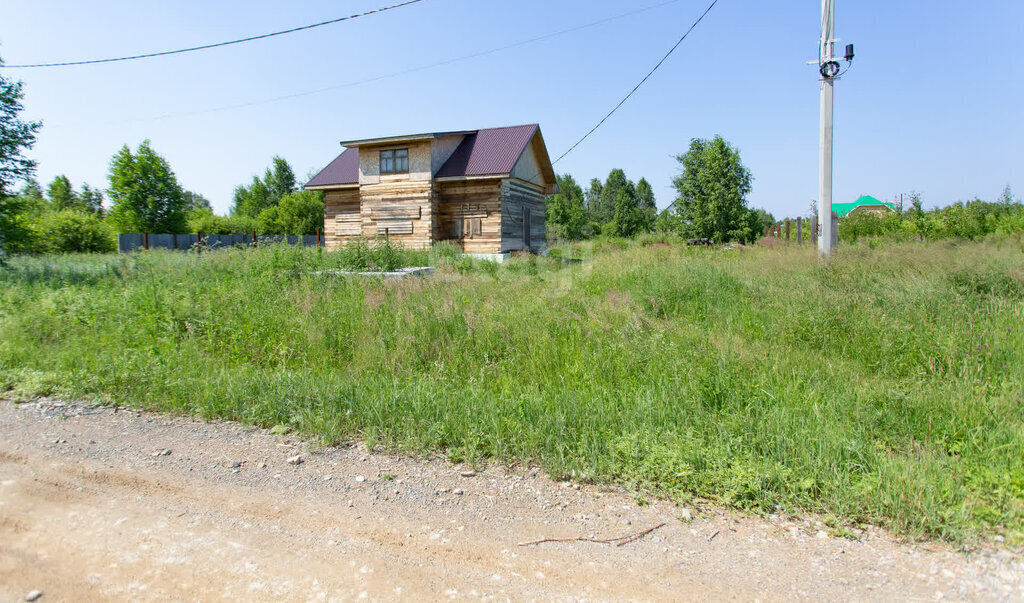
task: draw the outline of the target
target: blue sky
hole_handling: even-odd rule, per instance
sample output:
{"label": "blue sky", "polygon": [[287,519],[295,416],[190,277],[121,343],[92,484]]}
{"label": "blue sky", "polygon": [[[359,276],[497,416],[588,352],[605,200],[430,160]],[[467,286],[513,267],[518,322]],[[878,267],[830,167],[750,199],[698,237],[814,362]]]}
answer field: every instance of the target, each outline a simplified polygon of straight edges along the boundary
{"label": "blue sky", "polygon": [[[38,178],[44,184],[62,172],[75,184],[105,187],[108,160],[124,144],[135,146],[145,138],[170,162],[183,186],[207,196],[220,214],[229,210],[233,188],[264,169],[275,154],[287,158],[300,178],[328,163],[340,150],[339,139],[540,122],[551,155],[556,158],[600,119],[642,77],[706,7],[709,0],[569,1],[428,0],[386,13],[270,39],[182,55],[111,64],[45,69],[3,69],[4,75],[25,82],[25,116],[45,122],[31,156],[39,161]],[[1024,120],[1021,116],[1024,77],[1018,43],[1024,38],[1024,2],[1009,0],[979,2],[837,1],[836,36],[858,47],[852,70],[836,86],[835,201],[849,201],[864,193],[887,199],[912,191],[921,191],[927,207],[972,198],[995,199],[1007,184],[1024,196]],[[781,216],[804,214],[817,194],[818,86],[815,67],[804,64],[816,57],[821,2],[722,0],[645,86],[585,142],[555,167],[583,183],[621,166],[631,179],[648,178],[662,208],[672,201],[677,154],[685,151],[691,138],[721,135],[735,145],[755,178],[749,203]],[[385,5],[389,0],[277,2],[179,1],[172,2],[5,0],[0,28],[0,57],[9,64],[94,58],[157,51],[242,37],[334,18]],[[495,49],[633,11],[627,15],[546,39],[374,81],[367,80]]]}

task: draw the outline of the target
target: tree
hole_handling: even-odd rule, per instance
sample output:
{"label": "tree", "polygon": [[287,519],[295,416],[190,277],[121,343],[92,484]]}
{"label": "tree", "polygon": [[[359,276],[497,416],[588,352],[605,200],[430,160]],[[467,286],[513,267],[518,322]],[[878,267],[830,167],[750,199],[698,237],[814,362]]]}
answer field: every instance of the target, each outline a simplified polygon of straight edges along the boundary
{"label": "tree", "polygon": [[685,234],[695,238],[706,238],[716,242],[747,239],[750,235],[747,220],[747,196],[751,189],[752,176],[740,159],[739,152],[719,135],[710,140],[693,139],[687,152],[677,157],[683,172],[674,178],[673,183],[677,191],[674,207],[683,222]]}
{"label": "tree", "polygon": [[77,208],[78,201],[70,181],[65,175],[62,174],[55,177],[53,181],[48,185],[47,192],[51,207],[55,211],[59,211]]}
{"label": "tree", "polygon": [[82,190],[78,195],[79,206],[85,211],[97,214],[102,216],[103,212],[103,195],[100,190],[91,188],[88,184],[83,184]]}
{"label": "tree", "polygon": [[292,169],[288,162],[279,156],[275,156],[272,160],[272,168],[267,170],[265,174],[265,181],[269,188],[272,195],[279,201],[282,197],[295,191],[296,180]]}
{"label": "tree", "polygon": [[28,178],[34,174],[35,162],[24,157],[22,153],[31,148],[35,141],[36,133],[41,126],[41,121],[23,121],[17,117],[23,109],[22,101],[23,95],[21,82],[9,80],[0,75],[0,196],[8,196],[10,189],[16,181]]}
{"label": "tree", "polygon": [[[29,235],[21,214],[25,208],[25,201],[11,198],[9,191],[16,181],[30,178],[34,174],[35,162],[23,156],[23,152],[31,148],[41,125],[39,121],[22,121],[18,116],[23,108],[22,102],[23,94],[21,82],[9,80],[0,75],[0,260],[10,244],[12,250]],[[0,59],[0,67],[4,63]]]}
{"label": "tree", "polygon": [[546,205],[546,219],[548,223],[555,226],[558,237],[568,240],[578,240],[583,238],[583,232],[586,222],[584,207],[584,194],[582,189],[569,174],[555,175],[560,192],[549,196]]}
{"label": "tree", "polygon": [[750,232],[745,242],[750,242],[755,241],[764,234],[765,229],[776,223],[776,220],[772,214],[763,209],[758,208],[747,211],[747,222]]}
{"label": "tree", "polygon": [[194,192],[182,189],[182,196],[186,213],[190,214],[202,210],[206,210],[212,212],[212,206],[209,200],[202,195]]}
{"label": "tree", "polygon": [[657,214],[657,209],[655,197],[652,187],[645,178],[641,178],[636,185],[636,204],[642,215],[643,221],[641,227],[641,231],[648,232],[654,230]]}
{"label": "tree", "polygon": [[289,163],[276,155],[272,160],[272,166],[267,168],[262,179],[254,175],[249,186],[237,186],[234,192],[233,206],[231,212],[232,216],[247,216],[255,218],[264,210],[278,204],[283,196],[292,193],[295,189],[295,177]]}
{"label": "tree", "polygon": [[613,220],[620,190],[625,191],[629,199],[635,199],[635,186],[626,176],[622,169],[616,168],[611,170],[605,182],[601,188],[600,198],[596,212],[590,218],[603,224]]}
{"label": "tree", "polygon": [[603,185],[601,181],[595,177],[590,182],[589,187],[584,196],[586,213],[589,220],[596,221],[594,217],[600,204],[601,192]]}
{"label": "tree", "polygon": [[322,230],[324,222],[324,209],[322,195],[319,191],[301,191],[284,195],[278,204],[266,208],[256,217],[257,231],[261,234],[288,235],[314,235],[318,229]]}
{"label": "tree", "polygon": [[922,199],[920,193],[916,192],[911,192],[910,196],[911,208],[909,212],[909,216],[913,222],[919,239],[924,240],[927,234],[926,222]]}
{"label": "tree", "polygon": [[149,140],[144,140],[134,155],[126,144],[112,157],[108,174],[111,205],[110,219],[119,232],[185,233],[187,227],[184,203],[181,189],[172,170],[166,160],[151,149]]}
{"label": "tree", "polygon": [[624,187],[618,189],[615,201],[613,218],[609,234],[624,237],[632,237],[642,231],[646,218],[628,189]]}

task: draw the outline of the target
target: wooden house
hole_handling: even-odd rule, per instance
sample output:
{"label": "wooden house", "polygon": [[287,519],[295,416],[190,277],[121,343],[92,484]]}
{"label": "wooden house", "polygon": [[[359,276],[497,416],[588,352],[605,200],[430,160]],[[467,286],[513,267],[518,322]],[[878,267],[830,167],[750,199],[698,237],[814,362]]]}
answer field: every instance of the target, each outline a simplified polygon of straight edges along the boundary
{"label": "wooden house", "polygon": [[328,250],[343,245],[353,237],[389,236],[410,248],[427,248],[435,241],[452,241],[466,253],[501,257],[515,250],[543,251],[546,243],[545,216],[545,196],[557,191],[554,171],[538,124],[507,127],[386,137],[342,142],[343,152],[305,185],[306,190],[323,190],[325,206],[325,239]]}

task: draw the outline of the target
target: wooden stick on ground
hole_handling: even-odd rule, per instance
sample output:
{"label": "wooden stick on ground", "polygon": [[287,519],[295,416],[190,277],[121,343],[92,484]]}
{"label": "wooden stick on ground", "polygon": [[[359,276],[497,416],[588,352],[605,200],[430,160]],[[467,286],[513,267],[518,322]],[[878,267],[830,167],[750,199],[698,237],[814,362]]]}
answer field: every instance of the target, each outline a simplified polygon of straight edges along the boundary
{"label": "wooden stick on ground", "polygon": [[535,545],[548,542],[573,542],[578,541],[599,543],[603,544],[616,543],[617,547],[640,539],[667,524],[663,522],[655,526],[634,534],[614,538],[602,539],[597,539],[586,537],[562,538],[547,538],[531,541],[518,543],[518,546],[522,546]]}

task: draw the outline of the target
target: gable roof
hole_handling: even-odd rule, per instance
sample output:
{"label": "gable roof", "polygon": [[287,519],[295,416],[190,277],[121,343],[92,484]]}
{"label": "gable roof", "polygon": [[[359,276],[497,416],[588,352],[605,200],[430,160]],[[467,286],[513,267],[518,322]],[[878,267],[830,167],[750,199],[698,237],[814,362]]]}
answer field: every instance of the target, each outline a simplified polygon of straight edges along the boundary
{"label": "gable roof", "polygon": [[881,206],[886,207],[895,212],[895,205],[890,202],[883,202],[869,195],[866,195],[859,198],[855,201],[851,203],[832,203],[832,210],[838,213],[839,217],[845,217],[851,212],[859,207],[866,206]]}
{"label": "gable roof", "polygon": [[347,185],[358,184],[359,161],[358,148],[348,148],[305,184],[304,188],[320,187],[336,185]]}
{"label": "gable roof", "polygon": [[436,178],[452,177],[478,176],[510,173],[539,128],[537,124],[497,128],[482,129],[466,136],[447,161],[437,172]]}
{"label": "gable roof", "polygon": [[[342,142],[348,148],[309,181],[304,188],[355,185],[359,180],[359,147],[376,144],[398,143],[409,141],[428,140],[450,135],[464,135],[463,139],[449,158],[438,170],[434,177],[440,178],[499,175],[509,175],[533,139],[540,136],[538,123],[524,125],[474,130],[421,134],[370,139]],[[538,157],[546,180],[554,183],[554,174],[541,137],[539,147],[542,151]]]}

